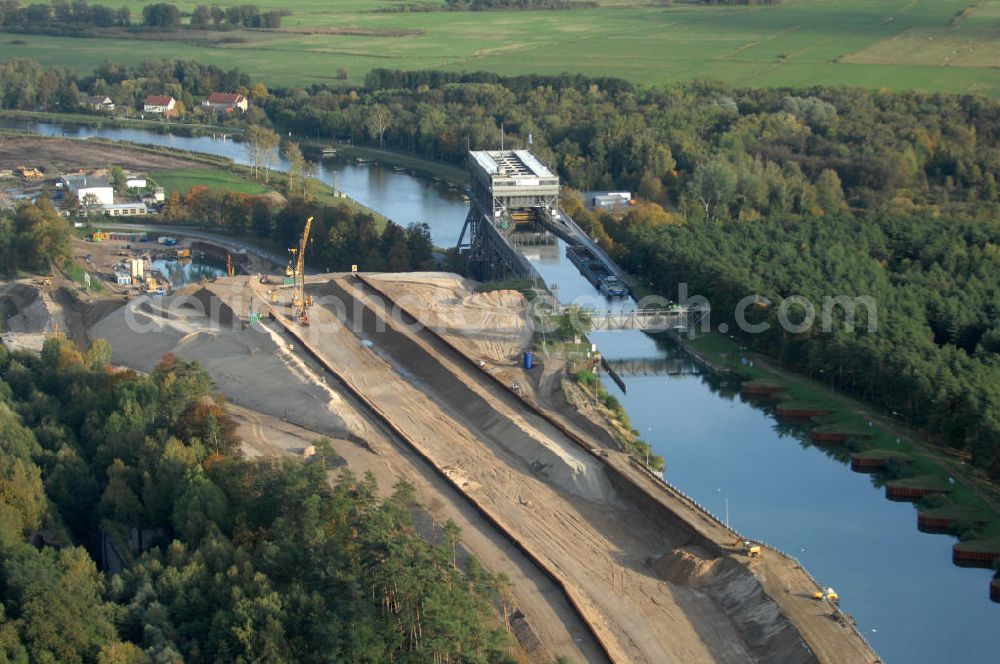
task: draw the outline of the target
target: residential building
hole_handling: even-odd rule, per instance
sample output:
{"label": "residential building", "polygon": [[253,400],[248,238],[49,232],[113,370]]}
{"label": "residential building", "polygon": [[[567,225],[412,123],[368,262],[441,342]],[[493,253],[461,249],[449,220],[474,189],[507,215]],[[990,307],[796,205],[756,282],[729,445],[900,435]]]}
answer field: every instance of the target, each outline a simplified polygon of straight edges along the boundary
{"label": "residential building", "polygon": [[111,99],[104,95],[97,95],[95,96],[89,96],[85,97],[83,105],[89,109],[94,111],[111,112],[115,110],[115,105]]}
{"label": "residential building", "polygon": [[242,112],[246,112],[248,108],[248,101],[244,95],[237,93],[226,93],[214,92],[201,104],[203,108],[210,109],[222,113],[233,113],[238,110]]}
{"label": "residential building", "polygon": [[147,194],[142,197],[142,201],[150,208],[156,209],[166,201],[165,191],[163,187],[154,187],[151,195]]}
{"label": "residential building", "polygon": [[170,96],[165,96],[151,95],[146,98],[144,102],[144,113],[161,114],[167,117],[171,117],[177,115],[176,104],[176,100]]}
{"label": "residential building", "polygon": [[[114,192],[112,187],[105,178],[81,175],[71,175],[62,177],[62,183],[65,189],[73,193],[82,205],[90,202],[95,205],[105,206],[114,204]],[[85,200],[90,195],[94,196],[92,201]]]}

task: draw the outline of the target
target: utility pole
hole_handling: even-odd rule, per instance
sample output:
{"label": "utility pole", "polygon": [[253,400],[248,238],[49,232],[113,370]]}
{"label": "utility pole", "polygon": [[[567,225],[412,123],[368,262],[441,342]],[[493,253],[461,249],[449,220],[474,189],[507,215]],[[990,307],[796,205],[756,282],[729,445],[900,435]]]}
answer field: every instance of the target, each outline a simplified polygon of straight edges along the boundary
{"label": "utility pole", "polygon": [[721,488],[717,488],[717,492],[724,494],[725,518],[724,522],[727,529],[730,529],[729,506],[728,493]]}

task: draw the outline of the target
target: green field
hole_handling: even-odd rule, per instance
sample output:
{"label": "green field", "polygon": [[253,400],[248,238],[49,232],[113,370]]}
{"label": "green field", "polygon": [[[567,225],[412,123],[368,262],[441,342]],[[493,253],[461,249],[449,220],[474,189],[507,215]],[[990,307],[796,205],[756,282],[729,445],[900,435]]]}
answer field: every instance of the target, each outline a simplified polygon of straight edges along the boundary
{"label": "green field", "polygon": [[151,178],[159,185],[165,188],[168,195],[175,191],[184,196],[193,186],[204,186],[210,188],[249,194],[261,194],[268,190],[263,184],[245,179],[234,173],[219,169],[207,168],[191,168],[189,169],[161,170],[150,173]]}
{"label": "green field", "polygon": [[[273,87],[335,81],[336,69],[344,67],[355,84],[373,67],[412,69],[491,70],[502,74],[580,72],[585,74],[621,77],[644,83],[661,83],[710,78],[747,86],[834,84],[1000,95],[1000,0],[788,0],[775,7],[706,7],[678,1],[674,7],[623,5],[566,11],[390,13],[373,11],[399,4],[397,0],[350,0],[339,2],[263,0],[261,9],[289,7],[295,14],[285,18],[281,32],[202,33],[184,30],[167,40],[113,39],[81,39],[13,34],[0,34],[0,57],[30,57],[47,64],[69,64],[84,73],[108,58],[132,64],[153,57],[188,58],[229,68],[236,66]],[[137,17],[145,1],[127,1]],[[183,1],[176,4],[188,11],[198,3]],[[244,0],[220,0],[219,5],[241,4]]]}

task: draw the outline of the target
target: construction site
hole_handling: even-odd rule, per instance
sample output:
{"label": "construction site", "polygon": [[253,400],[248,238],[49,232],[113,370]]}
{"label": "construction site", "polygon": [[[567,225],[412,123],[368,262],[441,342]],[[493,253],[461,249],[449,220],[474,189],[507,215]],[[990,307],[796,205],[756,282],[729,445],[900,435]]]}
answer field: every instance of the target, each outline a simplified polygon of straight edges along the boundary
{"label": "construction site", "polygon": [[462,545],[488,568],[510,578],[513,603],[505,619],[517,639],[521,661],[550,662],[560,656],[586,662],[866,662],[878,660],[828,596],[796,562],[769,548],[746,542],[623,451],[604,421],[578,412],[563,397],[564,365],[558,356],[541,358],[528,370],[520,359],[533,344],[525,298],[517,291],[478,292],[476,283],[447,273],[305,275],[301,260],[293,260],[285,273],[234,275],[181,287],[166,295],[132,297],[82,294],[63,284],[10,283],[2,292],[8,343],[37,348],[55,328],[83,343],[102,337],[111,344],[116,365],[149,372],[166,352],[197,362],[211,375],[240,425],[246,455],[302,455],[316,438],[327,437],[347,467],[357,474],[372,472],[386,493],[400,479],[413,485],[428,522],[441,524],[451,519],[462,528]]}
{"label": "construction site", "polygon": [[[501,619],[516,637],[520,662],[551,662],[560,657],[583,662],[876,662],[878,658],[839,607],[835,592],[820,586],[794,559],[738,535],[623,449],[612,424],[597,410],[577,408],[567,397],[567,359],[554,352],[527,362],[526,353],[538,350],[528,299],[517,290],[482,291],[477,282],[442,272],[309,274],[304,263],[311,218],[285,266],[211,240],[103,230],[74,241],[75,262],[106,287],[94,289],[58,275],[50,279],[24,279],[0,285],[0,307],[8,346],[39,349],[48,334],[66,334],[82,346],[100,337],[111,343],[113,364],[148,373],[168,353],[199,363],[213,379],[239,425],[246,456],[307,454],[316,438],[328,438],[345,466],[358,475],[371,471],[386,494],[401,479],[415,487],[428,538],[450,519],[462,529],[462,547],[490,570],[508,577],[512,602]],[[226,267],[208,278],[174,283],[152,266],[157,259],[188,260],[199,251]],[[497,234],[494,249],[506,246]],[[474,230],[492,228],[480,220]],[[341,470],[330,468],[331,482]]]}
{"label": "construction site", "polygon": [[[400,479],[414,485],[426,522],[441,525],[450,519],[461,527],[463,547],[491,570],[510,578],[512,605],[502,619],[516,636],[521,661],[550,662],[561,656],[585,662],[875,662],[877,657],[828,593],[797,562],[772,549],[745,540],[626,452],[600,413],[580,411],[566,399],[566,361],[556,353],[524,363],[535,342],[527,298],[515,290],[479,291],[477,283],[449,273],[335,274],[307,275],[304,260],[310,222],[285,267],[254,256],[241,258],[238,268],[224,246],[208,250],[228,255],[225,275],[167,288],[150,269],[152,256],[201,250],[194,240],[108,233],[74,241],[75,260],[110,286],[99,293],[62,278],[11,281],[0,289],[6,344],[39,349],[47,334],[65,333],[82,345],[101,337],[111,344],[115,365],[149,372],[167,352],[201,364],[225,396],[240,427],[246,455],[303,455],[317,438],[330,438],[337,454],[355,474],[373,473],[385,493]],[[123,273],[137,283],[122,284]]]}

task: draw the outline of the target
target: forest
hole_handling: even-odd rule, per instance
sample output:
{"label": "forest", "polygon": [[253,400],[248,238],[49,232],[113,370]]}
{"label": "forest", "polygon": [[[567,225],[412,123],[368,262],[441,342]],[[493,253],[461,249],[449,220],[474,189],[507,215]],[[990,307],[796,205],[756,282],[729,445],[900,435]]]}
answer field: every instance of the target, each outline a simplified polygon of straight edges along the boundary
{"label": "forest", "polygon": [[[649,223],[639,213],[603,221],[613,253],[625,268],[647,277],[657,291],[676,297],[678,283],[686,283],[690,293],[706,296],[711,303],[712,326],[723,322],[736,331],[735,313],[739,299],[751,294],[765,296],[773,306],[751,310],[748,321],[770,325],[764,333],[742,335],[742,342],[794,369],[831,384],[891,412],[900,413],[907,424],[924,428],[936,439],[970,455],[973,462],[998,480],[1000,474],[1000,222],[960,219],[944,221],[929,215],[869,214],[858,217],[844,213],[800,218],[786,213],[743,223],[738,220],[694,220],[685,224]],[[805,333],[789,334],[778,323],[778,302],[792,294],[806,297],[819,311],[824,297],[867,295],[875,299],[876,312],[859,305],[852,325],[845,318],[845,309],[834,308],[832,326],[824,331],[818,322]],[[797,323],[805,313],[795,308],[790,316]],[[869,331],[869,320],[877,317],[877,329]]]}
{"label": "forest", "polygon": [[[242,459],[235,427],[205,372],[168,354],[149,376],[110,367],[110,346],[98,339],[83,353],[65,337],[48,338],[41,353],[0,349],[0,617],[0,661],[82,663],[221,662],[511,662],[509,636],[499,625],[492,602],[503,602],[506,584],[470,558],[464,565],[456,558],[458,530],[451,522],[442,528],[435,546],[421,538],[413,527],[413,489],[401,483],[383,500],[373,479],[342,470],[331,485],[326,468],[335,456],[327,442],[318,440],[315,461]],[[120,572],[101,573],[109,558],[124,563]]]}
{"label": "forest", "polygon": [[194,186],[186,195],[172,194],[163,212],[165,221],[223,229],[237,233],[252,233],[258,237],[272,240],[280,247],[295,246],[301,236],[306,217],[314,216],[306,258],[308,264],[324,271],[348,271],[353,264],[360,264],[370,271],[405,271],[434,269],[436,265],[429,229],[425,223],[414,223],[405,228],[389,220],[381,227],[370,213],[342,203],[324,205],[297,195],[290,197],[286,203],[277,206],[269,196],[256,196]]}
{"label": "forest", "polygon": [[[0,25],[4,31],[73,36],[89,36],[86,32],[80,33],[83,28],[126,28],[173,31],[182,28],[182,12],[176,5],[168,3],[152,3],[141,8],[142,23],[134,23],[130,7],[126,6],[115,8],[99,4],[89,4],[84,0],[77,0],[72,3],[62,0],[53,0],[48,3],[35,3],[22,6],[15,0],[7,0],[0,4]],[[279,28],[283,17],[292,13],[288,10],[261,11],[257,5],[246,4],[227,7],[198,5],[191,14],[189,27],[193,29]]]}
{"label": "forest", "polygon": [[591,0],[446,0],[445,6],[448,11],[487,11],[510,10],[537,10],[570,9],[595,7],[599,4]]}
{"label": "forest", "polygon": [[52,264],[59,264],[71,258],[71,246],[72,230],[68,222],[56,212],[48,200],[43,198],[36,204],[24,204],[15,211],[0,214],[0,274],[13,275],[19,270],[37,273],[47,272]]}

